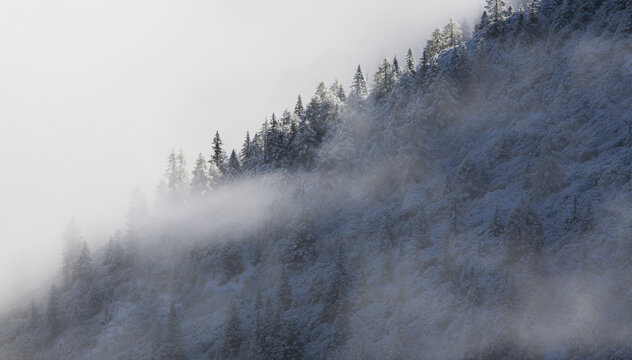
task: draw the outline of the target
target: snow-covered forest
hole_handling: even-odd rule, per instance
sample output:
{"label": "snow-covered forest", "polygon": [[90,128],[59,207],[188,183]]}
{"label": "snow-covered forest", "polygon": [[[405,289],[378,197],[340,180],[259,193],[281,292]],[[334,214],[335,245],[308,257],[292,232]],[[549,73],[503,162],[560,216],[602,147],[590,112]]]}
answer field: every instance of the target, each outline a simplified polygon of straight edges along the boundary
{"label": "snow-covered forest", "polygon": [[532,0],[514,9],[502,0],[488,0],[478,23],[471,32],[452,20],[433,33],[420,55],[409,49],[406,59],[384,59],[375,74],[366,74],[358,65],[351,85],[319,83],[314,95],[268,116],[257,133],[246,133],[242,149],[226,150],[218,132],[209,142],[208,151],[189,163],[177,150],[168,154],[165,173],[151,206],[137,193],[126,221],[103,248],[95,246],[81,234],[81,224],[69,223],[62,237],[65,253],[57,275],[46,291],[0,317],[0,359],[357,359],[632,359],[632,219],[629,208],[632,203],[632,4],[631,0]]}

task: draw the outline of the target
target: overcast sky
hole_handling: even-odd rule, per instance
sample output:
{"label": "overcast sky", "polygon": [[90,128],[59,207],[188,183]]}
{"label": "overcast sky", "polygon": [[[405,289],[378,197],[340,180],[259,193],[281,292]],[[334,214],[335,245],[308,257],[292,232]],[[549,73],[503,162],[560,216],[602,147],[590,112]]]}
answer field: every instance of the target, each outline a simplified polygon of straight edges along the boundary
{"label": "overcast sky", "polygon": [[8,287],[19,290],[37,285],[37,280],[54,275],[49,265],[59,262],[60,235],[65,223],[74,216],[93,242],[103,240],[123,219],[131,190],[138,185],[150,199],[164,169],[166,156],[172,148],[184,150],[190,165],[199,151],[209,154],[210,139],[217,129],[223,137],[228,151],[240,145],[246,130],[256,131],[266,116],[293,106],[298,94],[309,100],[320,80],[329,84],[338,77],[347,89],[358,63],[371,75],[382,58],[403,57],[410,46],[418,57],[431,29],[446,24],[450,15],[458,21],[467,16],[472,24],[484,1],[436,0],[324,0],[320,1],[270,0],[266,1],[214,0],[0,0],[0,163],[3,169],[0,178],[0,294]]}

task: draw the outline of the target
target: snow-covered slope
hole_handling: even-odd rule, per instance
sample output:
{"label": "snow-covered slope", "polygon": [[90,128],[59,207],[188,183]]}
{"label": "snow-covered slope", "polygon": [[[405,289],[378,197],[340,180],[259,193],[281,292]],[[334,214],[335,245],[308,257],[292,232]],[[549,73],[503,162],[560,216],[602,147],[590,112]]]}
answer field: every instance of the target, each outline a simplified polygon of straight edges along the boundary
{"label": "snow-covered slope", "polygon": [[[630,268],[632,222],[628,208],[632,202],[632,45],[628,33],[632,4],[628,1],[546,1],[535,19],[519,12],[506,19],[500,31],[490,25],[465,44],[446,50],[430,61],[424,81],[405,71],[390,94],[348,99],[335,127],[321,146],[314,171],[260,174],[221,185],[207,197],[165,209],[130,225],[117,246],[93,253],[93,275],[75,280],[72,286],[7,315],[0,325],[0,359],[307,358],[373,359],[550,358],[632,358],[632,280]],[[51,306],[55,306],[56,327],[50,329]]]}

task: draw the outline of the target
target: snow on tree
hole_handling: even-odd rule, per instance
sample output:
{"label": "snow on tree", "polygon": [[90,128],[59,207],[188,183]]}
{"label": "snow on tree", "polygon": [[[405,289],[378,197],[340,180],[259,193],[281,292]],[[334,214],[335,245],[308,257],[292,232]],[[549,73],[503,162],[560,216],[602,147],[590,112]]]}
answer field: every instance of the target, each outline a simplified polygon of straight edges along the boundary
{"label": "snow on tree", "polygon": [[72,266],[72,279],[73,283],[80,280],[90,280],[93,274],[93,270],[91,257],[89,249],[87,243],[84,241],[80,251]]}
{"label": "snow on tree", "polygon": [[315,244],[316,240],[313,234],[314,230],[310,223],[301,223],[298,227],[296,234],[292,239],[290,244],[287,249],[284,258],[285,263],[293,267],[297,267],[306,264],[311,264],[316,256],[316,249]]}
{"label": "snow on tree", "polygon": [[406,71],[409,73],[414,75],[416,72],[416,66],[414,57],[412,49],[409,48],[407,53],[406,66]]}
{"label": "snow on tree", "polygon": [[459,103],[454,92],[453,86],[451,86],[445,76],[441,76],[431,84],[428,90],[427,102],[429,110],[428,111],[428,120],[430,124],[439,129],[443,129],[454,121],[458,116]]}
{"label": "snow on tree", "polygon": [[565,181],[565,175],[564,171],[560,165],[560,158],[555,149],[555,145],[552,137],[549,133],[543,140],[540,146],[539,152],[540,156],[535,170],[530,179],[540,193],[546,194],[561,187]]}
{"label": "snow on tree", "polygon": [[368,95],[368,91],[367,84],[360,65],[358,65],[356,72],[353,79],[353,83],[351,87],[352,91],[351,94],[353,98],[358,99],[365,99]]}
{"label": "snow on tree", "polygon": [[196,165],[192,173],[192,178],[190,186],[190,191],[191,195],[196,196],[200,196],[206,194],[210,189],[210,183],[208,171],[207,162],[202,153],[199,153],[198,158],[196,161]]}
{"label": "snow on tree", "polygon": [[179,319],[176,311],[175,304],[171,303],[167,319],[167,324],[166,326],[162,359],[177,360],[186,360],[186,355],[183,346]]}
{"label": "snow on tree", "polygon": [[289,281],[289,277],[284,266],[282,269],[279,285],[277,289],[277,300],[282,310],[286,311],[291,308],[292,302],[292,288]]}
{"label": "snow on tree", "polygon": [[505,18],[506,4],[504,0],[486,0],[485,10],[487,13],[492,24],[498,24],[502,22]]}
{"label": "snow on tree", "polygon": [[239,314],[236,303],[233,301],[230,306],[224,329],[224,340],[223,355],[225,359],[236,358],[241,349],[243,340],[243,336],[240,323]]}
{"label": "snow on tree", "polygon": [[78,228],[74,219],[72,219],[67,225],[63,234],[62,239],[63,243],[62,262],[63,283],[64,288],[68,288],[72,286],[73,280],[73,265],[80,255],[82,243],[81,236]]}
{"label": "snow on tree", "polygon": [[226,171],[226,154],[223,148],[223,143],[221,139],[218,131],[217,130],[212,142],[212,153],[210,162],[212,162],[220,171],[223,175]]}
{"label": "snow on tree", "polygon": [[310,169],[314,161],[316,154],[316,147],[318,143],[317,135],[310,123],[306,120],[302,120],[299,125],[297,134],[290,146],[290,158],[293,159],[293,168],[297,168]]}
{"label": "snow on tree", "polygon": [[446,41],[444,32],[440,28],[436,28],[431,35],[431,38],[427,42],[426,46],[424,50],[428,59],[428,60],[439,54],[441,52],[446,49]]}
{"label": "snow on tree", "polygon": [[300,95],[298,95],[298,98],[294,109],[294,113],[299,119],[303,119],[305,115],[305,110],[302,99]]}
{"label": "snow on tree", "polygon": [[235,150],[232,150],[231,154],[228,161],[227,168],[227,175],[231,177],[235,177],[239,175],[241,172],[241,165]]}
{"label": "snow on tree", "polygon": [[343,102],[346,100],[346,96],[343,85],[340,82],[337,78],[330,88],[330,91],[338,97],[341,102]]}
{"label": "snow on tree", "polygon": [[264,164],[266,164],[272,169],[283,167],[286,151],[285,135],[280,123],[278,122],[275,114],[273,113],[271,118],[270,125],[267,130],[264,151]]}
{"label": "snow on tree", "polygon": [[323,81],[318,86],[315,94],[312,98],[306,110],[306,118],[316,133],[318,143],[321,143],[327,134],[328,130],[333,128],[336,123],[338,115],[342,108],[342,103],[337,95],[333,94]]}
{"label": "snow on tree", "polygon": [[462,32],[459,24],[455,22],[451,17],[448,24],[444,27],[443,32],[443,38],[445,42],[445,47],[448,48],[454,47],[459,45],[463,40]]}
{"label": "snow on tree", "polygon": [[349,284],[350,280],[346,265],[346,257],[343,249],[340,246],[337,253],[329,288],[324,297],[322,320],[323,322],[332,323],[344,312],[348,311],[347,306],[347,298],[349,290]]}
{"label": "snow on tree", "polygon": [[176,154],[174,150],[169,154],[167,161],[167,167],[165,171],[165,177],[167,181],[167,197],[168,201],[173,202],[179,201],[188,193],[189,179],[186,167],[186,160],[181,150]]}
{"label": "snow on tree", "polygon": [[487,11],[483,11],[481,18],[478,24],[477,24],[475,28],[475,32],[478,32],[482,30],[488,26],[490,22],[489,16]]}
{"label": "snow on tree", "polygon": [[376,99],[380,99],[388,95],[393,89],[397,80],[397,75],[395,70],[392,64],[387,60],[389,59],[384,59],[380,65],[377,71],[374,76],[374,83],[373,94],[375,95]]}
{"label": "snow on tree", "polygon": [[394,73],[396,77],[401,73],[401,69],[400,68],[399,63],[396,56],[395,56],[392,63]]}
{"label": "snow on tree", "polygon": [[106,269],[106,273],[112,275],[125,266],[125,254],[123,248],[121,244],[121,234],[118,230],[114,235],[110,236],[110,237],[106,246],[105,256],[103,262]]}
{"label": "snow on tree", "polygon": [[58,335],[61,329],[61,324],[59,310],[59,291],[56,285],[53,284],[50,289],[48,298],[46,318],[46,323],[50,334],[53,338]]}

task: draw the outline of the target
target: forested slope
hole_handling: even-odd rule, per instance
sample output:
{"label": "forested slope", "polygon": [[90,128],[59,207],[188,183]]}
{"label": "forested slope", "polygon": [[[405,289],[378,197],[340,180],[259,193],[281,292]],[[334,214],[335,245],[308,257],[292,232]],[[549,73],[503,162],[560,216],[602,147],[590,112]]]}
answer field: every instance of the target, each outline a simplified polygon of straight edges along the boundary
{"label": "forested slope", "polygon": [[200,155],[190,180],[183,156],[171,153],[164,183],[152,211],[140,200],[134,202],[124,231],[113,235],[107,247],[90,252],[74,224],[69,225],[61,274],[47,295],[6,315],[0,324],[0,358],[9,359],[193,359],[216,358],[309,359],[332,358],[349,359],[632,358],[632,320],[630,216],[632,162],[632,3],[628,1],[544,0],[513,11],[498,1],[490,1],[472,38],[464,41],[455,22],[432,34],[418,65],[411,51],[404,65],[386,59],[375,74],[370,92],[359,66],[349,95],[338,82],[329,88],[322,83],[305,107],[300,99],[294,110],[270,118],[254,136],[248,135],[240,152],[225,156],[219,134],[214,139],[210,163]]}

